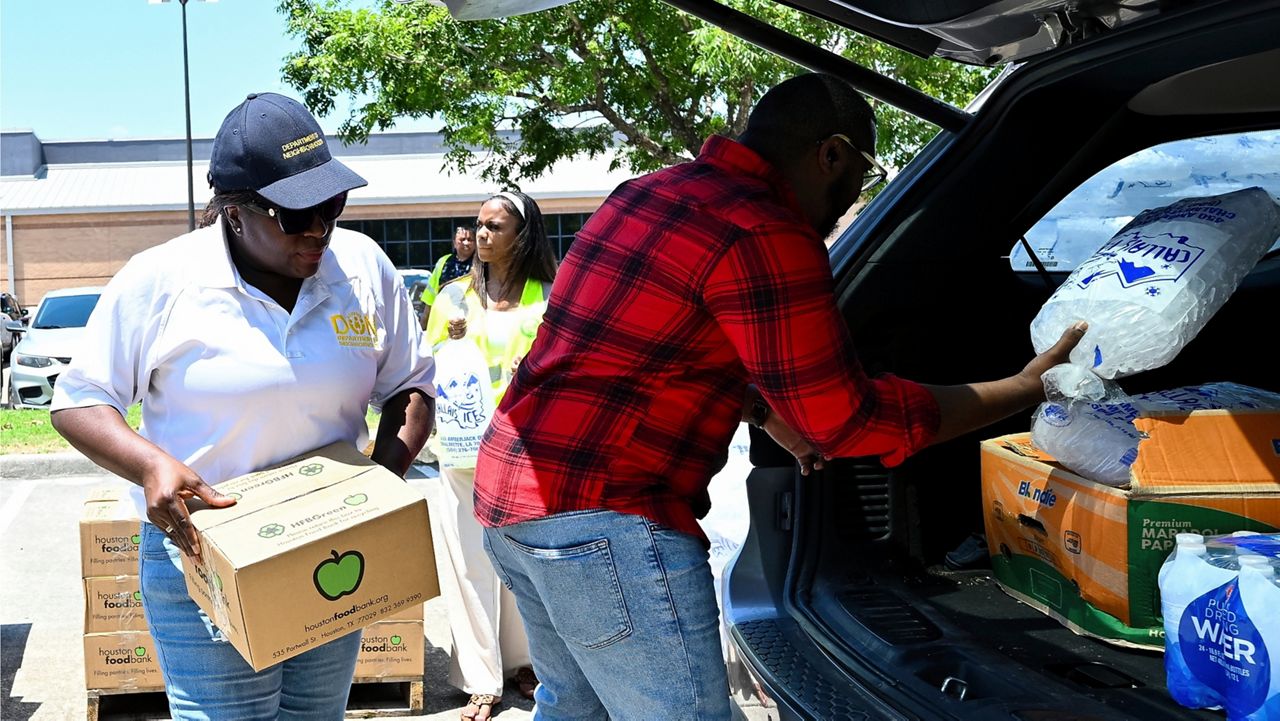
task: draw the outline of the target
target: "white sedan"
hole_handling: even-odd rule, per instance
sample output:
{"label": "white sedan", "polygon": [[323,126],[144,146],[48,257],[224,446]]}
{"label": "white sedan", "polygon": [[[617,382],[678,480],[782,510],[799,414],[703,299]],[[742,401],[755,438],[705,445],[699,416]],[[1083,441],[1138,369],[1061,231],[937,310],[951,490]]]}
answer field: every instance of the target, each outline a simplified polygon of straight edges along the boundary
{"label": "white sedan", "polygon": [[102,287],[80,287],[49,292],[41,301],[29,328],[18,322],[7,323],[6,328],[22,334],[22,339],[12,351],[9,403],[12,407],[46,408],[50,406],[57,377],[66,370],[82,341],[84,328],[102,292]]}

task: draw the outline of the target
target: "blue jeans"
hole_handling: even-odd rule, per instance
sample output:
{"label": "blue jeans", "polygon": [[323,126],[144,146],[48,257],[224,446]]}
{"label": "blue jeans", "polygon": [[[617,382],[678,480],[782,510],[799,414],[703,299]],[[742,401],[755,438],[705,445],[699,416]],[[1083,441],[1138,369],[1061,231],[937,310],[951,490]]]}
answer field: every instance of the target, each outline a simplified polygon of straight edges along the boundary
{"label": "blue jeans", "polygon": [[596,719],[651,721],[670,718],[724,721],[730,719],[729,692],[719,636],[719,619],[707,553],[698,539],[661,526],[639,516],[600,510],[561,514],[485,531],[485,547],[501,580],[513,591],[528,634],[534,668],[539,678],[534,718],[548,721]]}
{"label": "blue jeans", "polygon": [[285,719],[308,720],[343,719],[362,634],[355,632],[256,673],[223,636],[189,596],[181,568],[180,551],[153,523],[142,522],[140,583],[147,625],[155,643],[173,720],[178,721],[247,721]]}

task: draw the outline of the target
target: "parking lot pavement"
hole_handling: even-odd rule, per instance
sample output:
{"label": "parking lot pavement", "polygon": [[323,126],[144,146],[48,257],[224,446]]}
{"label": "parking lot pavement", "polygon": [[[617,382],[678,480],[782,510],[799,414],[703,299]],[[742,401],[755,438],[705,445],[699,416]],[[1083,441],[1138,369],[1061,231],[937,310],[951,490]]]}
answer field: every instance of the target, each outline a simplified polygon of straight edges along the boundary
{"label": "parking lot pavement", "polygon": [[[84,498],[91,488],[105,484],[129,485],[125,481],[107,474],[47,479],[6,479],[0,482],[0,707],[3,720],[60,721],[85,718],[84,662],[81,637],[84,611],[79,559],[78,520]],[[411,718],[455,721],[467,697],[445,683],[450,645],[444,600],[436,598],[425,605],[426,656],[424,706],[425,715]],[[509,689],[495,717],[507,721],[532,718],[531,703],[521,698],[515,690]],[[409,482],[425,491],[432,468],[419,466]]]}
{"label": "parking lot pavement", "polygon": [[[85,701],[82,635],[84,609],[79,560],[78,519],[84,499],[91,489],[108,483],[128,487],[128,482],[105,473],[49,478],[24,478],[0,473],[0,720],[62,721],[85,717]],[[718,587],[720,570],[746,534],[746,507],[742,480],[749,468],[745,425],[733,441],[728,465],[710,484],[714,512],[703,522],[713,542],[712,561]],[[452,721],[458,719],[467,696],[446,684],[451,640],[443,598],[425,603],[424,622],[426,641],[424,697],[424,715],[410,718]],[[532,718],[532,704],[509,687],[494,717],[508,721]],[[425,494],[432,492],[437,474],[431,466],[416,464],[406,480]],[[741,702],[740,717],[754,721],[777,721],[777,710]],[[38,468],[42,466],[27,464],[22,468]],[[64,463],[65,468],[84,467]]]}

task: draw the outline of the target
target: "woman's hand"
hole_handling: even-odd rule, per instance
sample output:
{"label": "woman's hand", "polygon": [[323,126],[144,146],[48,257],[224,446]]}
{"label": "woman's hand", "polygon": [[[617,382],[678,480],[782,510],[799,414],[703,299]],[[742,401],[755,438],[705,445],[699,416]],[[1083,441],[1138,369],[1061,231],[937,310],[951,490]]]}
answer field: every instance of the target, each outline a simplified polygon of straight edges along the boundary
{"label": "woman's hand", "polygon": [[159,528],[189,557],[200,559],[201,551],[197,532],[191,522],[186,500],[197,497],[212,507],[219,508],[233,505],[236,500],[222,494],[204,482],[202,478],[189,467],[164,453],[157,455],[144,471],[142,479],[148,519]]}
{"label": "woman's hand", "polygon": [[467,328],[467,323],[465,318],[456,318],[448,321],[447,325],[448,337],[454,340],[463,338],[466,334]]}
{"label": "woman's hand", "polygon": [[95,406],[64,409],[52,412],[52,424],[72,445],[102,467],[142,487],[146,501],[148,519],[170,537],[186,555],[199,559],[200,553],[198,537],[191,523],[186,501],[197,496],[210,506],[219,508],[233,505],[236,500],[218,492],[208,485],[190,468],[141,436],[126,423],[121,413],[111,406]]}

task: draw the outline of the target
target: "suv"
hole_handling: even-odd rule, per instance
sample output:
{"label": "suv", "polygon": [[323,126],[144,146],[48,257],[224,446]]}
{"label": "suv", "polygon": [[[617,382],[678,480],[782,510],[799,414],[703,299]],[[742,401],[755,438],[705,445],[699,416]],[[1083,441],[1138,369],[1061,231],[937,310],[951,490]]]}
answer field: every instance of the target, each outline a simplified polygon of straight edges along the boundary
{"label": "suv", "polygon": [[[837,297],[868,372],[889,371],[923,382],[948,385],[1017,373],[1030,358],[1029,322],[1076,263],[1097,248],[1135,211],[1257,184],[1280,193],[1280,122],[1280,0],[776,0],[911,52],[1007,69],[970,110],[963,112],[712,0],[664,1],[804,66],[843,76],[862,91],[939,125],[940,133],[861,213],[830,248]],[[863,459],[839,459],[808,478],[799,477],[793,458],[753,428],[747,489],[751,519],[747,539],[725,573],[723,603],[730,640],[730,678],[736,696],[764,699],[747,710],[772,719],[1002,719],[1027,721],[1221,718],[1221,714],[1180,708],[1167,694],[1161,654],[1119,648],[1078,634],[1000,591],[987,570],[947,571],[943,559],[983,528],[978,441],[1029,429],[1030,413],[925,450],[893,470]],[[1272,346],[1275,309],[1280,303],[1280,256],[1272,250],[1195,340],[1168,366],[1123,381],[1130,393],[1222,380],[1275,389],[1279,384]],[[494,12],[537,9],[566,0],[460,0],[449,5]]]}
{"label": "suv", "polygon": [[[1052,0],[781,0],[791,5],[898,45],[978,64],[1012,63],[974,111],[959,120],[854,72],[850,80],[882,99],[931,111],[942,131],[860,214],[830,250],[838,298],[865,366],[937,385],[994,378],[1017,372],[1030,357],[1029,322],[1068,272],[1138,210],[1254,185],[1280,191],[1280,4],[1274,0],[1155,2]],[[1221,719],[1220,714],[1181,708],[1168,697],[1161,654],[1123,649],[1080,635],[1002,592],[986,570],[948,571],[943,557],[983,527],[978,442],[1029,428],[1029,414],[928,449],[893,470],[863,459],[840,459],[809,478],[800,478],[792,458],[752,428],[752,470],[745,480],[751,511],[750,533],[726,574],[723,595],[735,695],[764,698],[769,717],[788,719]],[[1130,393],[1224,379],[1275,390],[1279,385],[1271,335],[1280,295],[1280,256],[1272,250],[1201,334],[1168,366],[1123,381]],[[700,14],[701,0],[669,1],[814,69],[842,72],[819,51],[783,41],[772,29],[721,12]]]}

